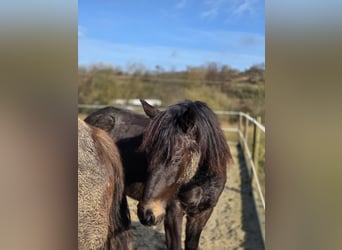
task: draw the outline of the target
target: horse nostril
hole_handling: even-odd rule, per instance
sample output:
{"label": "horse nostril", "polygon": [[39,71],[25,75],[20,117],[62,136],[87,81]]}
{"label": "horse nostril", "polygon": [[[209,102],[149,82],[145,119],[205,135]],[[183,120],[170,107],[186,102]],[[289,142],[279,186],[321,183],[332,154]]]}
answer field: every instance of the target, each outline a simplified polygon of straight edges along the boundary
{"label": "horse nostril", "polygon": [[149,208],[146,212],[145,217],[145,219],[147,223],[148,224],[150,225],[155,223],[155,217],[153,213]]}
{"label": "horse nostril", "polygon": [[155,224],[155,217],[151,209],[147,209],[145,210],[142,206],[138,206],[138,215],[140,222],[144,225],[150,226],[151,225]]}

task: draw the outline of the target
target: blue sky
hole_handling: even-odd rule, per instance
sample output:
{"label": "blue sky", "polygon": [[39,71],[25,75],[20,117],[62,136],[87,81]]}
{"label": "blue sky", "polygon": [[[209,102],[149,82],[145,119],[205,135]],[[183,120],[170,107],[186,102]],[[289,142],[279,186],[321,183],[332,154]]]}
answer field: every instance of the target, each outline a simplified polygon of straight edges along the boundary
{"label": "blue sky", "polygon": [[154,69],[157,64],[166,69],[182,70],[189,66],[199,66],[211,62],[215,62],[228,65],[239,70],[247,69],[254,64],[263,63],[265,59],[265,7],[264,0],[116,0],[79,0],[78,5],[78,57],[79,65],[87,65],[99,63],[117,65],[125,68],[132,63],[144,64],[148,69]]}

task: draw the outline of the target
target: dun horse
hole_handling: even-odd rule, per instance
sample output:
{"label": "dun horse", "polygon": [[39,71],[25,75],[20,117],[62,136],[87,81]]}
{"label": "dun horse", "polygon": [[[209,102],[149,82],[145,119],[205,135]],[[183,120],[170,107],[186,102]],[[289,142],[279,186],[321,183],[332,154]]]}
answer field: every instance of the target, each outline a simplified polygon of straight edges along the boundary
{"label": "dun horse", "polygon": [[[138,115],[126,115],[126,121],[139,126],[135,126],[134,135],[121,134],[116,137],[113,133],[117,126],[116,121],[123,121],[124,111],[110,108],[100,110],[89,116],[86,120],[96,126],[105,124],[113,139],[117,138],[119,149],[126,153],[122,154],[126,178],[126,189],[127,194],[139,200],[138,209],[138,216],[141,223],[148,226],[156,224],[164,220],[167,249],[181,249],[182,216],[187,215],[185,249],[198,249],[200,235],[210,216],[221,194],[226,182],[226,174],[227,166],[231,157],[230,151],[216,117],[206,104],[198,102],[185,101],[169,107],[164,111],[160,111],[142,100],[143,109],[150,119],[148,123],[146,119]],[[140,158],[139,165],[132,166],[128,165],[131,161],[124,158],[136,156]],[[112,117],[112,124],[108,125],[108,117]],[[139,177],[135,176],[140,173]]]}
{"label": "dun horse", "polygon": [[123,195],[124,187],[124,182],[123,171],[118,150],[111,139],[105,131],[90,126],[78,118],[78,249],[82,250],[103,249],[129,249],[129,241],[130,237],[128,229],[129,229],[130,220],[126,197]]}

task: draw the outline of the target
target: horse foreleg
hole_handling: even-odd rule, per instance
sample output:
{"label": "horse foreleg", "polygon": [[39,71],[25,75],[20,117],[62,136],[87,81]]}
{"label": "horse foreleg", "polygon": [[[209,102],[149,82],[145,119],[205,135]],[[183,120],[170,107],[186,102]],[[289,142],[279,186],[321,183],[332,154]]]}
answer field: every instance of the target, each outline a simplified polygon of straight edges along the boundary
{"label": "horse foreleg", "polygon": [[197,250],[199,245],[199,240],[203,229],[212,213],[213,209],[214,208],[210,208],[208,209],[203,211],[199,213],[194,214],[190,214],[187,216],[186,231],[185,250]]}
{"label": "horse foreleg", "polygon": [[179,201],[177,200],[173,200],[168,206],[166,212],[166,214],[164,220],[164,226],[166,238],[166,241],[167,249],[171,250],[181,250],[181,243],[182,223],[182,219],[184,215],[184,212]]}

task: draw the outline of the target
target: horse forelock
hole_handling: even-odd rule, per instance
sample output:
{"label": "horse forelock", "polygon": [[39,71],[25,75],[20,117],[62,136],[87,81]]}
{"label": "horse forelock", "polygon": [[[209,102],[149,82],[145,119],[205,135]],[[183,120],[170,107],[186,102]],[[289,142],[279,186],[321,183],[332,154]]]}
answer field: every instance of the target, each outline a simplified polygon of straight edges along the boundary
{"label": "horse forelock", "polygon": [[142,143],[139,149],[145,151],[151,156],[151,163],[156,163],[162,161],[169,163],[171,159],[174,149],[176,142],[175,138],[179,131],[177,131],[177,127],[172,124],[173,123],[172,118],[168,112],[163,111],[156,116],[148,125],[144,131]]}

